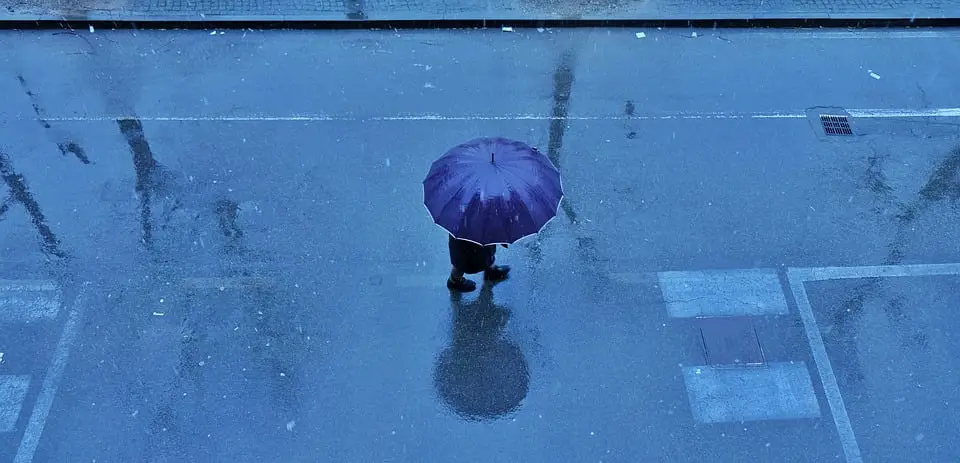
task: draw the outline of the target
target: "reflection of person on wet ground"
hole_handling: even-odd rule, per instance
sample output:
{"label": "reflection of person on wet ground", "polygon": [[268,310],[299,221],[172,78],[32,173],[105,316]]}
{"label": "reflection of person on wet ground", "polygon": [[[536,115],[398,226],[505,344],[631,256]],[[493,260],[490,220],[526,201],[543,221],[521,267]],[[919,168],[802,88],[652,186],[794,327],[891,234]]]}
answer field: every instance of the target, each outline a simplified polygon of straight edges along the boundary
{"label": "reflection of person on wet ground", "polygon": [[435,385],[442,401],[459,415],[469,420],[497,419],[519,408],[529,389],[529,368],[521,348],[504,336],[503,331],[510,316],[510,310],[493,302],[492,283],[487,281],[482,287],[478,298],[474,301],[464,302],[462,292],[451,292],[451,305],[453,313],[453,329],[451,345],[439,355],[435,368]]}
{"label": "reflection of person on wet ground", "polygon": [[[462,292],[470,292],[476,290],[476,283],[464,277],[465,274],[471,274],[484,273],[484,280],[491,282],[498,282],[507,278],[510,270],[510,266],[494,266],[496,250],[496,245],[483,246],[470,241],[458,239],[450,235],[448,244],[451,262],[453,268],[447,282],[447,287],[452,290]],[[503,244],[504,249],[509,245]]]}

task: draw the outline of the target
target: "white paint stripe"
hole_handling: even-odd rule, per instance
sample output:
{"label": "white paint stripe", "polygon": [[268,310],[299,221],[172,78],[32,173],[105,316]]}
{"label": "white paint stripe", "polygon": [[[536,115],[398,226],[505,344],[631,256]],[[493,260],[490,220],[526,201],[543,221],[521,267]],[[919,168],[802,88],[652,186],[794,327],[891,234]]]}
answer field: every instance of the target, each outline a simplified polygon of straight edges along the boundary
{"label": "white paint stripe", "polygon": [[830,39],[835,40],[842,39],[846,40],[853,39],[888,40],[911,39],[929,39],[933,38],[944,39],[960,39],[960,33],[956,30],[875,30],[852,31],[806,30],[800,30],[792,31],[767,31],[751,30],[742,35],[738,34],[719,33],[714,35],[721,35],[735,41],[738,37],[746,40],[769,39],[794,39],[817,40]]}
{"label": "white paint stripe", "polygon": [[42,433],[55,397],[59,388],[62,376],[83,315],[85,301],[89,282],[85,282],[81,287],[76,299],[70,310],[65,326],[53,356],[52,364],[48,370],[43,382],[37,399],[13,463],[31,463],[35,454]]}
{"label": "white paint stripe", "polygon": [[803,281],[884,277],[936,276],[941,275],[960,275],[960,263],[949,263],[945,264],[919,264],[875,266],[795,268],[789,269],[790,275]]}
{"label": "white paint stripe", "polygon": [[[362,117],[321,114],[303,114],[281,115],[257,114],[241,116],[220,115],[146,116],[103,115],[48,117],[44,119],[51,122],[112,122],[118,119],[133,118],[150,122],[380,122],[425,121],[543,121],[559,120],[604,121],[637,120],[700,120],[723,119],[807,119],[807,113],[799,111],[745,113],[739,112],[684,112],[630,116],[606,115],[592,115],[559,117],[543,114],[465,115],[417,114]],[[952,108],[918,109],[848,109],[847,113],[856,118],[923,118],[942,117],[947,118],[960,117],[960,107]]]}
{"label": "white paint stripe", "polygon": [[0,375],[0,433],[13,432],[22,409],[22,404],[28,390],[30,381],[30,376],[26,375]]}
{"label": "white paint stripe", "polygon": [[0,322],[6,322],[19,323],[53,319],[57,317],[61,303],[59,290],[55,288],[38,290],[38,286],[29,285],[23,286],[9,285],[0,289]]}
{"label": "white paint stripe", "polygon": [[55,282],[48,280],[0,280],[0,291],[50,291],[57,290],[58,286]]}
{"label": "white paint stripe", "polygon": [[659,285],[669,316],[676,318],[773,315],[789,313],[779,278],[774,269],[735,269],[731,270],[688,271],[679,272],[675,271],[658,273]]}
{"label": "white paint stripe", "polygon": [[184,278],[182,281],[183,286],[196,289],[218,289],[239,288],[253,286],[273,286],[275,282],[274,278],[260,277],[239,277],[217,278],[198,278]]}
{"label": "white paint stripe", "polygon": [[826,398],[830,407],[847,462],[852,463],[859,463],[863,461],[861,456],[859,447],[843,401],[839,386],[823,341],[802,281],[798,279],[791,278],[788,271],[788,278],[791,289],[797,304],[798,309],[820,376]]}
{"label": "white paint stripe", "polygon": [[445,288],[447,279],[449,278],[449,273],[433,275],[429,274],[398,276],[396,278],[396,286],[401,287],[441,287]]}
{"label": "white paint stripe", "polygon": [[682,371],[695,421],[702,423],[711,423],[818,418],[822,416],[807,366],[802,362],[772,362],[762,367],[715,368],[708,366],[684,366]]}
{"label": "white paint stripe", "polygon": [[[946,263],[942,264],[915,264],[839,267],[797,267],[787,269],[791,279],[802,281],[810,281],[840,279],[850,279],[884,277],[911,277],[960,275],[960,263]],[[655,272],[610,272],[608,277],[616,281],[628,284],[656,283],[659,273]]]}

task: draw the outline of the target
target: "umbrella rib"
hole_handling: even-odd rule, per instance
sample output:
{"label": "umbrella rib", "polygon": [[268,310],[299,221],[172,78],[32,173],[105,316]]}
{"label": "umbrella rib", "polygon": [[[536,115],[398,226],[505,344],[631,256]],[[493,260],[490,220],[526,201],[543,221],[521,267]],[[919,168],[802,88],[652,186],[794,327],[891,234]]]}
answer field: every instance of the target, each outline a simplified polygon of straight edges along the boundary
{"label": "umbrella rib", "polygon": [[[531,202],[539,204],[541,208],[545,209],[552,214],[556,212],[550,205],[545,203],[542,195],[529,195],[533,191],[539,189],[533,185],[524,178],[518,174],[509,170],[503,170],[515,178],[526,187],[522,192],[514,190],[513,192],[521,196],[527,201],[524,202]],[[541,220],[534,219],[534,220],[538,222]],[[531,218],[533,215],[531,212]]]}
{"label": "umbrella rib", "polygon": [[[442,217],[445,217],[446,213],[450,207],[450,206],[455,204],[459,207],[461,205],[460,201],[454,201],[454,198],[459,198],[461,193],[465,190],[465,186],[461,185],[455,194],[451,195],[451,197],[441,209],[434,219],[435,219],[435,222],[443,226],[440,222]],[[447,229],[447,231],[452,234],[456,234],[459,229],[459,227],[456,231]],[[462,217],[460,221],[462,224]],[[462,211],[461,214],[461,218],[462,216]]]}

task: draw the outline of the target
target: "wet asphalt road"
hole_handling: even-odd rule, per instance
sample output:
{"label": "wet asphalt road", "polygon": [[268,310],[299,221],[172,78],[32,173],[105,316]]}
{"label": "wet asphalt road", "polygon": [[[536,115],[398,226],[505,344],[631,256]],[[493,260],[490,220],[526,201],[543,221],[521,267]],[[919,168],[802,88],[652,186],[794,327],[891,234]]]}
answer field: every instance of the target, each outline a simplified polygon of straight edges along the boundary
{"label": "wet asphalt road", "polygon": [[[0,214],[1,277],[10,280],[52,280],[59,292],[32,286],[55,302],[26,304],[27,283],[7,283],[0,325],[0,460],[9,461],[636,461],[949,461],[958,458],[956,324],[957,200],[960,196],[959,117],[960,93],[952,78],[960,69],[960,32],[866,34],[690,31],[572,31],[514,32],[114,32],[0,33],[0,169],[7,191]],[[497,255],[515,268],[513,278],[485,294],[453,298],[442,284],[448,267],[444,233],[431,223],[421,203],[420,183],[432,160],[460,140],[492,134],[523,139],[546,150],[562,170],[567,195],[560,215],[538,236]],[[718,343],[711,319],[690,319],[690,313],[742,315],[733,358],[762,358],[763,366],[713,369]],[[827,137],[809,114],[836,113],[835,106],[854,112],[852,137]],[[795,267],[857,267],[841,279],[841,271],[793,273]],[[904,117],[881,117],[881,110],[900,110]],[[913,276],[877,278],[881,271]]]}

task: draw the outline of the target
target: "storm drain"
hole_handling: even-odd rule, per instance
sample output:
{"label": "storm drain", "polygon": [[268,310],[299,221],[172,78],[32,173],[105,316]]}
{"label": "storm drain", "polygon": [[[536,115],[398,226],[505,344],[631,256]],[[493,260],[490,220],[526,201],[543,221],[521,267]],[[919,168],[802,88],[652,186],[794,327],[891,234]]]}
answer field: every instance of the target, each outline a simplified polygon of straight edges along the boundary
{"label": "storm drain", "polygon": [[837,136],[851,136],[853,133],[847,116],[837,115],[830,115],[820,114],[820,121],[826,135]]}

